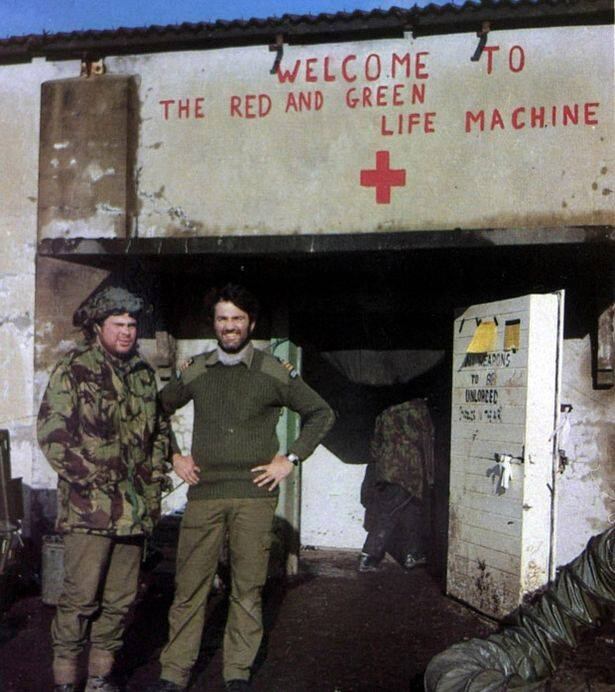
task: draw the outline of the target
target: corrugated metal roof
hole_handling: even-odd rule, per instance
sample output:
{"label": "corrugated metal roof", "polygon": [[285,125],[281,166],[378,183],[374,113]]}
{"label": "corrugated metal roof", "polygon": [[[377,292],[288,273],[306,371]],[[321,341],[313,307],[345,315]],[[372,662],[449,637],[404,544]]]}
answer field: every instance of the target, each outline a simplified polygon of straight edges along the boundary
{"label": "corrugated metal roof", "polygon": [[492,30],[500,28],[607,23],[613,23],[613,4],[611,0],[484,0],[478,3],[470,0],[461,5],[449,4],[406,8],[392,7],[387,10],[341,12],[333,14],[303,15],[286,14],[277,17],[181,24],[105,30],[94,30],[20,36],[0,40],[0,62],[18,62],[41,56],[51,59],[65,59],[86,56],[101,56],[133,53],[216,48],[226,45],[241,45],[272,42],[277,34],[282,34],[286,43],[322,42],[399,35],[405,31],[412,31],[418,34],[459,32],[479,29],[482,21],[490,21]]}

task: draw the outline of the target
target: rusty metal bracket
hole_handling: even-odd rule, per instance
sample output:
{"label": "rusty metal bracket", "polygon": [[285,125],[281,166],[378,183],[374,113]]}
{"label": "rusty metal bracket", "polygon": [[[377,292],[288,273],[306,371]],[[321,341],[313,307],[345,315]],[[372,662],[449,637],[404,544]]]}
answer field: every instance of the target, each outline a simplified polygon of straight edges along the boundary
{"label": "rusty metal bracket", "polygon": [[172,370],[176,355],[176,343],[174,338],[166,331],[155,331],[156,353],[153,363],[161,380],[166,381],[170,380],[173,374]]}
{"label": "rusty metal bracket", "polygon": [[92,76],[97,76],[104,75],[106,71],[106,67],[104,63],[104,58],[97,58],[95,59],[88,55],[84,55],[81,60],[80,76],[88,78]]}
{"label": "rusty metal bracket", "polygon": [[276,74],[279,68],[283,55],[284,38],[283,34],[277,34],[275,43],[269,45],[269,52],[275,52],[276,54],[273,65],[270,71],[270,74]]}
{"label": "rusty metal bracket", "polygon": [[612,388],[615,384],[615,301],[598,316],[595,374],[594,378],[596,388],[600,389],[605,388]]}
{"label": "rusty metal bracket", "polygon": [[487,43],[487,38],[491,28],[489,21],[482,22],[482,26],[481,30],[477,32],[477,37],[479,38],[479,42],[471,60],[475,62],[479,61],[482,54]]}

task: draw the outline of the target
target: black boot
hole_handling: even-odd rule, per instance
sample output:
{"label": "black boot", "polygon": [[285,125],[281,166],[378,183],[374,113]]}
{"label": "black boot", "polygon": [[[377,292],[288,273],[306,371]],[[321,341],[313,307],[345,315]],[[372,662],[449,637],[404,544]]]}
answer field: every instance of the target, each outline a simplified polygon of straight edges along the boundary
{"label": "black boot", "polygon": [[249,681],[244,679],[234,679],[226,682],[225,687],[228,692],[242,692],[249,691],[251,688]]}
{"label": "black boot", "polygon": [[367,553],[362,552],[359,559],[358,571],[363,572],[367,572],[374,571],[378,570],[381,560]]}
{"label": "black boot", "polygon": [[427,562],[427,557],[423,554],[415,554],[409,553],[406,557],[403,565],[404,569],[409,570],[415,567],[425,565]]}
{"label": "black boot", "polygon": [[95,675],[97,676],[88,676],[86,686],[84,692],[120,692],[120,687],[107,676]]}

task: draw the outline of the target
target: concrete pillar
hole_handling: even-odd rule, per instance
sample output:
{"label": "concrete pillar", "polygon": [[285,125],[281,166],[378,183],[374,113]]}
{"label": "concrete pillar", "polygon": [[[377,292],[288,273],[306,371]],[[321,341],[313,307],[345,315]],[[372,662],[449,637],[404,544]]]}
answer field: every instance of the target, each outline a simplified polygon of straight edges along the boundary
{"label": "concrete pillar", "polygon": [[137,115],[137,92],[133,77],[121,75],[102,75],[49,81],[42,84],[39,170],[38,233],[39,240],[46,238],[123,238],[130,235],[135,213],[135,189],[134,170],[138,130]]}

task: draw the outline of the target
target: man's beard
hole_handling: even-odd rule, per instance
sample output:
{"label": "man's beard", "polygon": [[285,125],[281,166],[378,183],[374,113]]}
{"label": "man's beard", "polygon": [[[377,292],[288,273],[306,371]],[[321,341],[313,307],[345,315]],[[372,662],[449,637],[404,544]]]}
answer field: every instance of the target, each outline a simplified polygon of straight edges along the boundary
{"label": "man's beard", "polygon": [[221,350],[228,354],[234,355],[240,352],[250,341],[250,336],[248,335],[245,339],[236,346],[225,346],[222,341],[218,338],[218,345]]}
{"label": "man's beard", "polygon": [[126,361],[128,360],[136,353],[138,345],[136,341],[132,344],[131,348],[127,351],[117,351],[114,349],[112,350],[106,347],[98,336],[97,336],[95,340],[103,351],[110,355],[110,356],[119,360]]}

